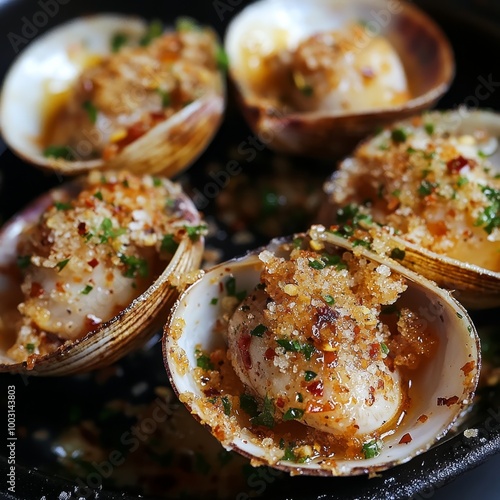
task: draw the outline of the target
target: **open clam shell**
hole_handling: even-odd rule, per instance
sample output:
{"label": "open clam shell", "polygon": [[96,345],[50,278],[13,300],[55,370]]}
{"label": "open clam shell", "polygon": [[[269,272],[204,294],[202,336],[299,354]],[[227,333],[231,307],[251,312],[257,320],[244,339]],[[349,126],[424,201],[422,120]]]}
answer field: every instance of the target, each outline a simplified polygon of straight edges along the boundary
{"label": "open clam shell", "polygon": [[[241,419],[243,403],[232,397],[236,392],[250,390],[235,382],[225,366],[230,362],[212,354],[227,350],[226,330],[221,325],[227,325],[227,302],[241,299],[238,290],[254,290],[260,283],[265,260],[257,251],[214,267],[182,294],[174,307],[164,332],[163,345],[166,366],[173,388],[190,411],[228,449],[234,450],[252,459],[252,465],[269,465],[293,474],[345,476],[377,472],[406,461],[428,449],[436,440],[442,438],[466,405],[470,404],[477,382],[480,362],[479,341],[475,329],[463,307],[447,292],[392,260],[372,253],[358,246],[354,251],[349,242],[328,232],[321,226],[316,226],[308,233],[315,248],[324,247],[352,253],[359,259],[375,262],[405,278],[409,288],[402,294],[404,302],[416,312],[438,337],[437,347],[431,359],[418,368],[418,374],[413,380],[411,399],[403,418],[382,436],[383,445],[378,454],[352,457],[342,456],[343,452],[299,460],[289,446],[304,437],[304,421],[285,431],[264,429],[262,417],[257,426]],[[249,334],[248,354],[252,372],[261,382],[274,356],[255,359],[257,352],[251,344],[267,337],[260,325]],[[293,394],[304,375],[298,353],[286,372],[290,378],[286,393]],[[288,239],[275,240],[263,250],[287,259],[295,245]],[[264,411],[269,411],[269,405],[280,404],[271,390],[265,397]],[[284,374],[278,372],[264,383],[270,388]],[[250,310],[253,291],[238,309]],[[288,417],[307,417],[308,409],[305,414],[295,409],[295,413],[287,411]],[[243,338],[248,327],[241,323],[236,328]],[[304,449],[317,450],[315,436]],[[306,372],[306,380],[311,380],[321,372]],[[211,386],[211,373],[216,373],[218,383]],[[258,300],[257,308],[266,309],[266,303]],[[342,366],[332,370],[342,378]],[[232,350],[229,356],[233,364],[237,358]],[[347,348],[356,350],[356,341]],[[350,368],[354,380],[356,368]],[[368,403],[365,413],[372,413]]]}
{"label": "open clam shell", "polygon": [[[188,84],[201,86],[190,99],[175,107],[173,113],[163,113],[174,100],[164,89],[177,84],[165,81],[168,70],[166,61],[157,61],[156,67],[140,53],[150,47],[138,47],[148,30],[148,24],[140,18],[116,14],[103,14],[78,18],[56,27],[34,41],[16,60],[6,75],[0,99],[0,127],[6,143],[23,159],[38,166],[68,175],[78,174],[93,169],[125,169],[135,173],[158,173],[170,177],[187,167],[203,152],[218,129],[225,106],[224,78],[217,66],[216,58],[218,47],[217,36],[208,30],[202,32],[209,40],[199,44],[209,51],[203,64],[197,60],[190,66],[179,65],[175,78],[191,78],[198,72],[199,80]],[[60,151],[48,155],[48,138],[55,118],[66,105],[74,117],[84,106],[90,117],[76,115],[73,122],[63,117],[66,127],[77,130],[70,144],[54,144]],[[110,63],[98,78],[90,83],[79,82],[79,78],[85,70],[120,56],[122,50],[131,50],[131,56],[115,66]],[[108,112],[101,113],[90,100],[78,103],[82,93],[79,84],[85,91],[107,93]],[[111,154],[96,152],[96,148],[119,145]],[[115,47],[116,40],[123,44],[131,43],[132,49]],[[175,47],[165,57],[176,58]],[[118,86],[115,94],[109,89],[114,85]]]}
{"label": "open clam shell", "polygon": [[[451,111],[427,113],[398,123],[363,142],[353,154],[341,162],[339,168],[325,185],[328,201],[321,210],[320,221],[326,225],[339,223],[339,215],[346,206],[358,206],[361,213],[368,215],[378,224],[388,226],[378,232],[386,250],[397,248],[404,252],[401,264],[435,281],[438,285],[454,291],[458,300],[468,307],[476,309],[496,307],[500,305],[500,234],[498,214],[500,159],[500,115],[490,111],[461,109]],[[360,224],[377,238],[375,225]]]}
{"label": "open clam shell", "polygon": [[[346,153],[364,136],[381,126],[431,107],[447,89],[454,74],[454,61],[452,51],[445,36],[435,23],[415,6],[404,2],[387,2],[383,0],[316,0],[309,2],[277,0],[261,0],[245,8],[230,24],[225,39],[225,49],[229,58],[229,74],[234,83],[243,112],[250,126],[270,148],[289,153],[325,158]],[[329,97],[309,111],[306,99],[314,100],[315,84],[303,86],[305,97],[299,99],[301,110],[287,93],[292,81],[298,86],[296,74],[290,68],[290,54],[307,38],[323,33],[339,30],[346,26],[362,22],[360,35],[348,42],[355,48],[347,51],[346,60],[356,59],[378,37],[385,37],[397,54],[387,58],[389,66],[398,57],[404,70],[397,64],[391,77],[384,74],[385,70],[367,71],[367,67],[379,59],[384,60],[387,48],[367,55],[368,66],[361,68],[368,76],[360,82],[348,70],[339,72],[331,100],[340,102],[337,107],[328,108]],[[385,85],[401,87],[402,71],[409,83],[410,98],[403,103],[376,101],[364,109],[356,109],[355,105],[372,91],[366,81],[376,79],[378,74],[387,80],[375,94],[376,99],[385,94]],[[334,58],[335,47],[328,47],[319,55]],[[336,59],[326,68],[332,72],[342,61]],[[317,85],[321,85],[327,78],[318,78]],[[354,88],[364,89],[356,94]]]}
{"label": "open clam shell", "polygon": [[[61,337],[57,343],[58,347],[38,353],[34,344],[20,347],[26,350],[25,360],[11,357],[9,350],[15,341],[8,326],[18,320],[17,305],[25,299],[21,291],[20,258],[18,246],[23,234],[38,223],[42,213],[62,199],[73,199],[81,191],[84,181],[80,178],[51,191],[34,201],[4,225],[0,231],[0,328],[2,335],[0,347],[0,372],[22,373],[29,375],[52,376],[76,374],[107,366],[145,343],[164,323],[169,310],[179,293],[176,287],[186,279],[190,272],[198,269],[202,258],[204,243],[202,236],[194,238],[185,233],[169,260],[164,260],[147,274],[150,281],[141,282],[142,293],[137,292],[131,302],[108,320],[95,323],[95,327],[79,338]],[[108,307],[107,303],[117,302],[113,297],[124,292],[117,289],[108,288],[95,278],[91,278],[93,286],[84,287],[89,274],[80,281],[76,275],[67,276],[61,286],[68,287],[74,282],[81,292],[64,288],[74,295],[67,303],[67,313],[78,314],[78,307],[87,307],[78,300],[91,300],[90,309],[97,314]],[[171,201],[176,204],[176,211],[186,224],[200,225],[200,216],[190,199],[175,185],[163,178],[162,182],[174,193]],[[68,316],[55,302],[49,311],[65,315],[60,320],[67,321]],[[104,283],[117,283],[117,279],[108,277],[112,269],[105,269],[106,277]],[[135,289],[139,278],[137,273],[134,281],[129,278],[127,286]],[[89,264],[97,269],[105,264],[94,258]],[[84,236],[75,236],[82,240]],[[105,239],[101,237],[101,246]],[[76,304],[73,308],[72,299]]]}

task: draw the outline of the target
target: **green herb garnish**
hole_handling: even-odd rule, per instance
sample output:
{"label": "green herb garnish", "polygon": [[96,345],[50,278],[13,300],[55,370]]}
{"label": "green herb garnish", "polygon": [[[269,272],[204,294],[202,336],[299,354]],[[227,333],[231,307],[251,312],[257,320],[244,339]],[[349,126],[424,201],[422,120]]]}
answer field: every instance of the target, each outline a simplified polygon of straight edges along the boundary
{"label": "green herb garnish", "polygon": [[97,199],[101,201],[103,201],[103,196],[101,191],[97,191],[93,196]]}
{"label": "green herb garnish", "polygon": [[202,225],[194,226],[184,226],[189,238],[193,241],[197,241],[198,240],[200,236],[204,235],[207,233],[208,227],[204,224],[200,224]]}
{"label": "green herb garnish", "polygon": [[112,222],[110,218],[104,218],[100,226],[102,232],[100,236],[100,243],[106,243],[110,238],[113,239],[122,235],[126,233],[128,229],[124,228],[113,229]]}
{"label": "green herb garnish", "polygon": [[266,396],[263,403],[263,408],[261,412],[256,416],[251,418],[252,425],[257,425],[272,428],[274,427],[275,423],[274,415],[275,411],[273,400]]}
{"label": "green herb garnish", "polygon": [[330,295],[327,295],[323,297],[325,301],[328,305],[333,305],[335,303],[335,299]]}
{"label": "green herb garnish", "polygon": [[408,134],[406,130],[402,128],[395,128],[391,133],[391,139],[396,143],[401,143],[405,142],[408,138]]}
{"label": "green herb garnish", "polygon": [[45,148],[43,152],[43,156],[47,158],[51,157],[54,158],[61,158],[70,161],[74,161],[76,158],[72,150],[69,146],[64,146],[52,145]]}
{"label": "green herb garnish", "polygon": [[69,259],[70,258],[66,259],[57,263],[56,266],[58,268],[59,272],[63,270],[69,262],[71,260]]}
{"label": "green herb garnish", "polygon": [[302,418],[304,414],[304,410],[296,408],[291,408],[287,410],[283,416],[283,420],[286,421],[294,420],[298,420]]}
{"label": "green herb garnish", "polygon": [[211,299],[210,304],[213,305],[217,305],[218,301],[218,298],[215,297]]}
{"label": "green herb garnish", "polygon": [[258,404],[255,398],[248,394],[242,394],[240,397],[240,408],[251,417],[256,417],[258,414]]}
{"label": "green herb garnish", "polygon": [[382,353],[386,355],[390,354],[389,353],[389,349],[388,346],[384,343],[381,343],[380,345]]}
{"label": "green herb garnish", "polygon": [[72,207],[71,203],[58,202],[54,202],[54,207],[59,211],[65,211],[71,209]]}
{"label": "green herb garnish", "polygon": [[304,379],[308,382],[314,379],[317,375],[317,373],[307,370],[305,373]]}
{"label": "green herb garnish", "polygon": [[417,191],[420,196],[424,197],[429,195],[432,194],[433,190],[437,187],[436,184],[430,182],[426,180],[422,181]]}
{"label": "green herb garnish", "polygon": [[494,229],[500,227],[500,190],[488,187],[488,186],[481,187],[483,193],[492,204],[488,205],[479,216],[475,223],[476,226],[484,226],[484,230],[490,235]]}
{"label": "green herb garnish", "polygon": [[128,278],[135,278],[138,276],[144,278],[148,276],[149,272],[149,265],[147,260],[134,256],[128,256],[124,254],[120,254],[119,257],[121,262],[127,267],[122,275]]}
{"label": "green herb garnish", "polygon": [[424,128],[427,134],[429,135],[433,135],[435,131],[435,128],[434,124],[430,123],[426,123],[424,126]]}
{"label": "green herb garnish", "polygon": [[382,442],[378,440],[373,440],[363,444],[362,449],[365,459],[369,459],[374,458],[380,455],[381,450],[382,446]]}
{"label": "green herb garnish", "polygon": [[224,413],[226,416],[230,416],[231,412],[231,403],[227,397],[225,396],[221,398],[221,399],[224,411]]}
{"label": "green herb garnish", "polygon": [[216,54],[216,58],[217,64],[220,70],[225,71],[227,71],[229,65],[229,61],[227,53],[225,51],[222,46],[218,45]]}
{"label": "green herb garnish", "polygon": [[87,285],[81,292],[81,294],[86,295],[88,295],[93,289],[93,287],[89,285]]}
{"label": "green herb garnish", "polygon": [[95,124],[97,120],[98,111],[94,104],[91,101],[87,100],[82,105],[82,106],[85,110],[87,113],[89,119],[92,124]]}
{"label": "green herb garnish", "polygon": [[197,367],[199,367],[205,370],[212,370],[215,368],[214,367],[208,355],[203,354],[199,349],[195,349],[195,354],[197,362]]}
{"label": "green herb garnish", "polygon": [[30,354],[34,353],[35,349],[35,344],[31,343],[27,343],[25,347],[27,352]]}
{"label": "green herb garnish", "polygon": [[113,35],[113,36],[111,40],[111,49],[113,53],[115,53],[119,52],[122,47],[127,44],[127,43],[129,39],[127,34],[119,32],[118,32]]}
{"label": "green herb garnish", "polygon": [[171,97],[170,93],[159,88],[157,88],[156,91],[159,95],[161,98],[162,108],[168,108],[171,104]]}
{"label": "green herb garnish", "polygon": [[174,236],[173,234],[168,234],[163,237],[161,245],[161,250],[170,254],[174,254],[179,246],[177,242],[175,241]]}
{"label": "green herb garnish", "polygon": [[262,337],[265,332],[266,332],[267,328],[265,325],[261,324],[257,325],[250,333],[252,336],[261,337]]}

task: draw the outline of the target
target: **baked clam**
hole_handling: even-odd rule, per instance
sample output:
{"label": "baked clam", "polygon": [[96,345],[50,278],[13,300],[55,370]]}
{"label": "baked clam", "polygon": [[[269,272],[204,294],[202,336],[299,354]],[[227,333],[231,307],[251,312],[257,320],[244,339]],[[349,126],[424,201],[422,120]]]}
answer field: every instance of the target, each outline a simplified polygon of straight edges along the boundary
{"label": "baked clam", "polygon": [[297,0],[261,0],[246,7],[231,23],[225,36],[225,47],[229,60],[229,75],[234,83],[245,117],[253,129],[270,148],[288,153],[330,158],[348,151],[363,137],[378,127],[431,107],[447,89],[454,74],[454,58],[448,41],[437,25],[414,5],[403,2],[390,2],[383,0],[315,0],[308,2]]}
{"label": "baked clam", "polygon": [[5,142],[23,159],[36,165],[65,174],[75,174],[94,169],[125,169],[135,173],[160,173],[170,177],[190,165],[206,147],[217,130],[223,113],[225,99],[224,78],[218,64],[220,49],[215,33],[190,21],[180,19],[175,30],[163,32],[163,26],[157,21],[148,24],[140,18],[116,14],[103,14],[78,18],[58,26],[34,41],[16,60],[6,75],[1,97],[0,125]]}
{"label": "baked clam", "polygon": [[[338,170],[326,184],[329,202],[322,211],[321,219],[324,224],[348,224],[355,228],[369,230],[379,243],[380,251],[391,251],[398,247],[402,264],[454,291],[458,299],[470,308],[488,308],[500,305],[500,153],[498,142],[500,135],[500,115],[490,111],[468,110],[463,108],[453,111],[428,113],[393,125],[362,143],[352,156],[341,162]],[[358,239],[364,236],[350,234]]]}
{"label": "baked clam", "polygon": [[168,310],[178,295],[176,286],[188,278],[189,272],[197,269],[202,258],[204,226],[195,207],[179,186],[163,178],[133,175],[124,171],[102,173],[96,171],[61,186],[40,197],[4,225],[0,231],[0,370],[37,375],[64,375],[88,371],[111,363],[140,346],[164,324]]}
{"label": "baked clam", "polygon": [[344,476],[376,472],[404,462],[429,448],[436,440],[444,436],[462,410],[472,401],[480,366],[477,332],[463,307],[447,292],[391,259],[371,252],[361,245],[355,246],[321,226],[313,226],[308,233],[292,239],[273,240],[269,246],[212,268],[182,294],[173,309],[165,329],[163,343],[165,362],[173,388],[190,411],[223,445],[252,459],[252,465],[269,465],[295,474]]}

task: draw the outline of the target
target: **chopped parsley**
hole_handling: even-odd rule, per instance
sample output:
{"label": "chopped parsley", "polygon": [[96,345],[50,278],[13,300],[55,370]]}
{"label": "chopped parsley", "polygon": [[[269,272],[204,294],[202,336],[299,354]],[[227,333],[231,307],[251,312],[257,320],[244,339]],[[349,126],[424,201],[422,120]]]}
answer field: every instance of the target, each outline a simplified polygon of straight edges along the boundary
{"label": "chopped parsley", "polygon": [[373,440],[363,444],[362,449],[365,459],[369,459],[374,458],[380,455],[381,450],[382,446],[382,442],[378,440]]}
{"label": "chopped parsley", "polygon": [[250,333],[252,336],[261,337],[262,337],[265,332],[266,332],[267,328],[265,325],[261,324],[257,325]]}
{"label": "chopped parsley", "polygon": [[217,305],[218,303],[218,298],[215,297],[211,299],[210,304],[213,305]]}
{"label": "chopped parsley", "polygon": [[189,238],[193,241],[198,241],[199,237],[206,234],[208,227],[204,224],[200,224],[202,225],[194,226],[184,226]]}
{"label": "chopped parsley", "polygon": [[389,353],[389,349],[388,346],[384,343],[381,343],[380,345],[382,353],[386,355],[390,354]]}
{"label": "chopped parsley", "polygon": [[97,199],[101,201],[103,201],[103,196],[101,191],[97,191],[93,196]]}
{"label": "chopped parsley", "polygon": [[153,186],[156,187],[161,187],[162,185],[163,184],[161,179],[157,177],[154,177],[152,178],[153,182]]}
{"label": "chopped parsley", "polygon": [[118,228],[117,230],[113,229],[112,222],[110,218],[104,218],[100,226],[102,232],[100,236],[100,243],[106,243],[110,238],[113,239],[122,235],[127,232],[127,228]]}
{"label": "chopped parsley", "polygon": [[35,350],[35,344],[31,343],[27,343],[25,347],[27,352],[30,354],[33,354]]}
{"label": "chopped parsley", "polygon": [[316,378],[317,374],[317,373],[307,370],[309,371],[305,371],[304,379],[308,382]]}
{"label": "chopped parsley", "polygon": [[286,352],[296,352],[304,354],[306,360],[310,360],[315,349],[314,345],[306,343],[307,344],[301,344],[298,340],[278,339],[276,341],[280,346],[284,348]]}
{"label": "chopped parsley", "polygon": [[179,246],[177,242],[175,241],[174,236],[173,234],[168,234],[163,237],[161,244],[161,251],[168,252],[166,253],[174,254]]}
{"label": "chopped parsley", "polygon": [[51,157],[54,158],[61,158],[70,161],[74,161],[76,158],[72,150],[69,146],[51,145],[47,146],[43,152],[43,156],[47,158]]}
{"label": "chopped parsley", "polygon": [[156,38],[161,36],[163,32],[163,25],[161,21],[155,18],[149,25],[146,32],[139,42],[140,46],[147,46]]}
{"label": "chopped parsley", "polygon": [[115,53],[119,52],[122,47],[127,44],[128,40],[128,35],[124,33],[120,32],[116,32],[113,36],[111,40],[111,49],[113,53]]}
{"label": "chopped parsley", "polygon": [[297,393],[295,398],[297,402],[298,402],[302,403],[303,401],[303,397],[301,393]]}
{"label": "chopped parsley", "polygon": [[293,450],[293,446],[289,446],[285,448],[284,454],[281,460],[286,461],[297,462],[297,458]]}
{"label": "chopped parsley", "polygon": [[87,100],[82,105],[82,106],[87,113],[89,119],[92,124],[95,124],[97,120],[98,111],[94,104],[91,101]]}
{"label": "chopped parsley", "polygon": [[316,270],[320,270],[330,266],[334,266],[339,271],[343,269],[347,269],[347,265],[342,259],[339,255],[332,255],[325,253],[319,258],[321,259],[309,261],[309,267],[310,267]]}
{"label": "chopped parsley", "polygon": [[420,196],[424,197],[432,194],[432,193],[436,187],[437,187],[435,183],[430,182],[426,180],[423,180],[420,185],[417,191]]}
{"label": "chopped parsley", "polygon": [[71,209],[72,207],[71,203],[58,202],[54,202],[54,207],[59,211],[65,211]]}
{"label": "chopped parsley", "polygon": [[397,260],[402,260],[405,258],[406,252],[403,250],[398,248],[394,248],[391,250],[390,257]]}
{"label": "chopped parsley", "polygon": [[229,65],[229,61],[227,53],[225,51],[222,46],[218,45],[216,55],[216,61],[218,66],[220,70],[225,71],[227,71]]}
{"label": "chopped parsley", "polygon": [[124,254],[120,254],[119,257],[121,262],[127,267],[122,275],[128,278],[134,278],[138,276],[144,278],[148,276],[149,272],[149,266],[147,260],[134,256],[128,256]]}
{"label": "chopped parsley", "polygon": [[159,88],[157,88],[156,91],[159,95],[161,98],[162,107],[164,108],[168,108],[171,104],[171,97],[170,93]]}
{"label": "chopped parsley", "polygon": [[330,295],[327,295],[323,297],[325,301],[328,305],[333,305],[335,303],[335,299]]}
{"label": "chopped parsley", "polygon": [[467,177],[461,176],[460,176],[457,181],[457,186],[460,187],[464,186],[464,185],[468,184],[469,181]]}
{"label": "chopped parsley", "polygon": [[295,238],[293,241],[293,245],[294,249],[298,249],[301,248],[303,241],[303,239],[301,238]]}
{"label": "chopped parsley", "polygon": [[396,143],[404,143],[408,139],[408,135],[407,131],[403,128],[397,128],[391,131],[391,139]]}
{"label": "chopped parsley", "polygon": [[93,289],[94,288],[90,285],[87,285],[81,292],[81,294],[86,295],[88,295]]}
{"label": "chopped parsley", "polygon": [[286,421],[294,420],[298,420],[302,418],[304,414],[304,410],[296,408],[291,408],[287,410],[283,416],[283,420]]}
{"label": "chopped parsley", "polygon": [[63,260],[57,263],[56,266],[58,268],[59,272],[63,270],[69,262],[70,260],[69,258],[64,260]]}
{"label": "chopped parsley", "polygon": [[428,135],[433,135],[435,131],[435,127],[434,124],[430,123],[426,123],[424,126],[424,128]]}
{"label": "chopped parsley", "polygon": [[263,403],[263,407],[261,411],[255,416],[251,418],[252,425],[265,426],[263,427],[273,428],[275,424],[275,420],[274,416],[275,410],[273,400],[266,396]]}
{"label": "chopped parsley", "polygon": [[371,249],[371,243],[368,241],[367,241],[360,239],[355,239],[353,242],[353,247],[362,246],[369,249],[370,247]]}
{"label": "chopped parsley", "polygon": [[251,417],[254,417],[258,415],[258,405],[256,399],[252,396],[248,394],[242,394],[240,397],[240,408]]}
{"label": "chopped parsley", "polygon": [[221,398],[221,399],[224,411],[224,413],[226,416],[230,416],[231,412],[231,403],[227,397],[225,396]]}
{"label": "chopped parsley", "polygon": [[25,255],[23,256],[18,256],[17,259],[17,266],[22,269],[24,269],[28,267],[31,263],[31,255]]}
{"label": "chopped parsley", "polygon": [[488,186],[481,187],[483,193],[492,204],[488,205],[479,216],[475,223],[476,226],[484,226],[484,230],[489,234],[491,234],[495,228],[500,227],[500,190],[492,188]]}
{"label": "chopped parsley", "polygon": [[209,356],[203,354],[201,350],[197,349],[196,348],[195,353],[197,363],[197,367],[201,368],[204,370],[212,370],[215,368],[210,360]]}

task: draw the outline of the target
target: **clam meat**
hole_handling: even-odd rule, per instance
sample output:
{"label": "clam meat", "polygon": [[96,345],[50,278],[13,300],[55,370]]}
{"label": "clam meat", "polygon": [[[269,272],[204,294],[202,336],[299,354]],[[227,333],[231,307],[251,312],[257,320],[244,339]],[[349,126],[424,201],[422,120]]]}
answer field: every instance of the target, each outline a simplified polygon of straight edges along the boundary
{"label": "clam meat", "polygon": [[[403,263],[443,285],[457,290],[465,301],[476,298],[476,307],[500,304],[500,154],[498,143],[500,135],[500,116],[491,112],[461,109],[456,111],[427,113],[395,124],[363,142],[350,157],[343,161],[326,186],[330,201],[322,215],[322,223],[352,224],[364,217],[365,230],[367,215],[377,224],[385,225],[393,229],[393,240],[400,243],[399,249],[407,251]],[[477,295],[482,286],[487,295]]]}
{"label": "clam meat", "polygon": [[480,364],[477,334],[465,310],[450,294],[392,260],[370,252],[362,245],[354,246],[320,226],[313,226],[309,232],[292,239],[274,240],[268,247],[214,267],[180,296],[164,331],[164,356],[172,384],[185,406],[229,449],[233,449],[251,458],[254,465],[268,464],[295,474],[328,475],[352,475],[376,472],[406,461],[422,452],[443,436],[474,394]]}
{"label": "clam meat", "polygon": [[[86,344],[93,343],[100,337],[107,352],[95,352],[99,362],[122,354],[152,333],[157,317],[175,297],[175,285],[182,275],[197,267],[201,260],[203,225],[194,207],[178,186],[163,178],[148,176],[139,177],[123,171],[100,173],[95,171],[41,197],[3,227],[0,233],[1,248],[0,257],[0,334],[2,341],[1,370],[15,370],[22,367],[41,373],[46,360],[51,359],[48,369],[57,369],[58,356],[67,358],[73,346],[83,352]],[[93,358],[88,357],[86,369],[92,367]],[[83,369],[76,363],[71,369]]]}

